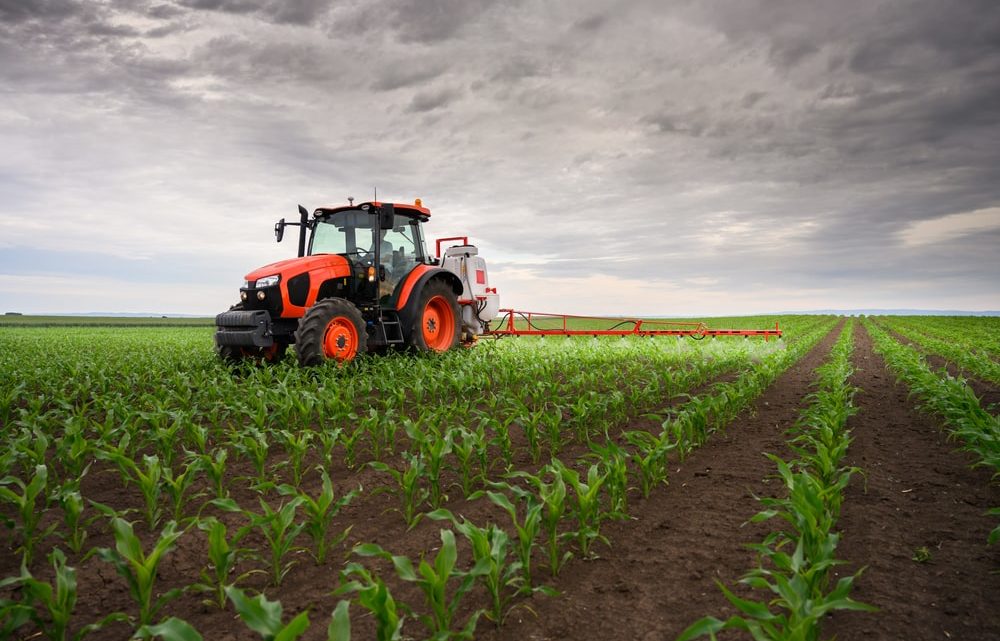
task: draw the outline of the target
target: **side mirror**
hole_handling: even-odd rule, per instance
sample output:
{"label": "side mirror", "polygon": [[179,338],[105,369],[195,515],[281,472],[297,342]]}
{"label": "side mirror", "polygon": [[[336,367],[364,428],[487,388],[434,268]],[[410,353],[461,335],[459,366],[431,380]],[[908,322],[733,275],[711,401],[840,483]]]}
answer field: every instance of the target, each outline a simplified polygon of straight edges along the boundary
{"label": "side mirror", "polygon": [[298,211],[303,218],[309,217],[308,216],[308,211],[302,205],[298,205]]}
{"label": "side mirror", "polygon": [[390,202],[385,204],[381,205],[379,216],[379,225],[382,230],[391,230],[394,225],[394,206]]}
{"label": "side mirror", "polygon": [[284,230],[286,223],[284,218],[283,218],[276,223],[275,222],[274,231],[276,242],[281,242],[283,238]]}

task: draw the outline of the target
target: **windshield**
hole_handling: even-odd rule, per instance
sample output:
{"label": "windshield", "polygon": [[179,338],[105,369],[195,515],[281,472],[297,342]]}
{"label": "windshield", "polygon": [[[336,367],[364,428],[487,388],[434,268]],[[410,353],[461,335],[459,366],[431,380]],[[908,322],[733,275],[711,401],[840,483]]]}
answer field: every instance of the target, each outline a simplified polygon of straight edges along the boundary
{"label": "windshield", "polygon": [[372,227],[374,223],[374,217],[367,212],[359,210],[346,210],[316,220],[310,242],[309,254],[344,254],[365,255],[372,251]]}

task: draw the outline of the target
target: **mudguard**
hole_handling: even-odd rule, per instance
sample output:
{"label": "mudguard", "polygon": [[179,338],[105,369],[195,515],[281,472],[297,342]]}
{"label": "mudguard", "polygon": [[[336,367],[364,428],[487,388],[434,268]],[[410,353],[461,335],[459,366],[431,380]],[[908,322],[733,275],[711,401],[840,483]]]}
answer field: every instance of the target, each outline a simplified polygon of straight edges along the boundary
{"label": "mudguard", "polygon": [[419,312],[418,308],[424,286],[432,280],[437,279],[443,280],[450,285],[457,298],[461,296],[463,289],[460,279],[452,272],[441,268],[424,265],[417,265],[404,279],[400,284],[397,299],[397,311],[404,337],[409,337]]}

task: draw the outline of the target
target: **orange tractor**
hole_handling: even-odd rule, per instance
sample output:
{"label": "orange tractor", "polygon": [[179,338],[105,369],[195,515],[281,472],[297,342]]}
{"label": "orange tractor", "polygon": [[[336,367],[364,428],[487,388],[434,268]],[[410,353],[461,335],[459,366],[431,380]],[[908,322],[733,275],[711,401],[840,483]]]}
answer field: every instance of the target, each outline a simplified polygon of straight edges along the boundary
{"label": "orange tractor", "polygon": [[[328,360],[346,362],[364,352],[409,347],[421,351],[446,351],[487,331],[489,322],[498,314],[498,298],[495,288],[489,288],[485,262],[466,238],[440,239],[434,258],[427,253],[422,225],[431,215],[419,199],[413,204],[370,202],[315,210],[311,215],[300,205],[298,223],[281,220],[275,225],[276,241],[281,242],[286,226],[299,226],[298,257],[270,264],[248,273],[240,293],[240,302],[216,318],[215,344],[222,359],[233,363],[247,359],[272,362],[280,359],[292,343],[301,365],[316,365]],[[462,240],[464,244],[451,247],[440,257],[441,241]]]}
{"label": "orange tractor", "polygon": [[[489,286],[485,261],[465,236],[437,239],[435,257],[427,252],[422,225],[431,215],[418,198],[414,205],[376,202],[317,209],[311,215],[300,205],[300,222],[277,221],[275,237],[280,242],[287,226],[299,226],[298,257],[267,265],[248,274],[240,293],[240,302],[216,317],[215,341],[219,355],[229,363],[248,359],[267,362],[279,361],[293,343],[300,365],[317,365],[329,360],[344,363],[364,352],[404,348],[442,352],[486,334],[495,337],[519,335],[548,336],[673,336],[697,339],[720,336],[781,337],[777,322],[774,329],[710,329],[703,323],[612,317],[585,317],[499,309],[497,290]],[[441,244],[447,241],[460,241],[441,254]]]}

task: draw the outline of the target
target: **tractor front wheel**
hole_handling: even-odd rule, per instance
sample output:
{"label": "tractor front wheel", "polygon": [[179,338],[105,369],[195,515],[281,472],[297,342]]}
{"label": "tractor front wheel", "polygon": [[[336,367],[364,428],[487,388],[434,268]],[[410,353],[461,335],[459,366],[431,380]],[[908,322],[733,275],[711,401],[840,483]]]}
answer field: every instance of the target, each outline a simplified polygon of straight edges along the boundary
{"label": "tractor front wheel", "polygon": [[341,364],[351,361],[359,354],[367,351],[367,337],[364,320],[358,308],[347,300],[335,298],[319,301],[309,309],[303,318],[296,333],[295,347],[300,365],[305,366],[319,365],[331,360]]}
{"label": "tractor front wheel", "polygon": [[444,352],[456,346],[459,341],[460,327],[460,313],[456,295],[448,284],[439,280],[433,280],[423,287],[417,309],[417,313],[411,332],[410,344],[418,351]]}

